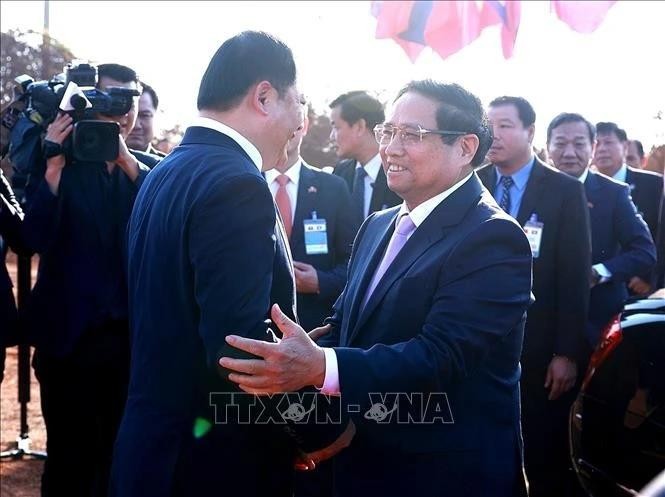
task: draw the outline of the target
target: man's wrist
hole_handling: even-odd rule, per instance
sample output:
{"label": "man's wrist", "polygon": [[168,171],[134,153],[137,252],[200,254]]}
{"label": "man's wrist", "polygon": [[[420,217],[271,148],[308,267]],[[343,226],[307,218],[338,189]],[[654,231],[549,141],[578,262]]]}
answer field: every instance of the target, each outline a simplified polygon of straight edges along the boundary
{"label": "man's wrist", "polygon": [[315,371],[313,379],[312,385],[319,389],[323,387],[325,381],[326,367],[326,355],[323,348],[317,346],[315,354],[316,359],[314,371]]}

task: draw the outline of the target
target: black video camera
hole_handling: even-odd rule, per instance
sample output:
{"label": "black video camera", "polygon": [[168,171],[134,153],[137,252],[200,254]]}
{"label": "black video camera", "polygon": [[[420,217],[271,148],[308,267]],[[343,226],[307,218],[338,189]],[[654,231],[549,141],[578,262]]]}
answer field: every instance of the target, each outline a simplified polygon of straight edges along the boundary
{"label": "black video camera", "polygon": [[[114,160],[119,154],[118,134],[120,130],[117,123],[94,119],[98,113],[109,116],[120,116],[129,112],[133,104],[134,98],[140,95],[139,90],[119,87],[111,87],[105,92],[95,88],[98,78],[97,67],[87,63],[70,63],[65,68],[64,75],[57,75],[49,81],[34,81],[28,74],[16,78],[15,101],[22,101],[24,110],[16,122],[10,135],[9,151],[12,158],[12,149],[20,149],[27,129],[35,125],[40,127],[42,131],[55,119],[62,106],[72,116],[74,123],[74,131],[62,146],[70,160],[97,162]],[[74,93],[66,91],[70,83],[75,83],[81,91]],[[66,95],[68,101],[62,101]]]}

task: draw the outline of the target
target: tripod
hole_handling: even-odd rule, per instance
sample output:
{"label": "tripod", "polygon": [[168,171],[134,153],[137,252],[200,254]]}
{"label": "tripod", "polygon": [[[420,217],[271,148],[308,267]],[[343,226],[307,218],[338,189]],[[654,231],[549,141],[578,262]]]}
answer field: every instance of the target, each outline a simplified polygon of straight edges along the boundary
{"label": "tripod", "polygon": [[[18,346],[18,398],[20,405],[20,432],[16,440],[16,448],[6,451],[0,453],[0,459],[10,458],[13,459],[23,459],[24,456],[39,459],[46,459],[47,455],[45,452],[30,450],[31,440],[29,436],[29,428],[27,420],[27,405],[30,401],[30,345],[21,342]],[[31,285],[31,261],[30,257],[24,256],[18,256],[17,260],[18,300],[19,309],[22,310],[26,304]]]}

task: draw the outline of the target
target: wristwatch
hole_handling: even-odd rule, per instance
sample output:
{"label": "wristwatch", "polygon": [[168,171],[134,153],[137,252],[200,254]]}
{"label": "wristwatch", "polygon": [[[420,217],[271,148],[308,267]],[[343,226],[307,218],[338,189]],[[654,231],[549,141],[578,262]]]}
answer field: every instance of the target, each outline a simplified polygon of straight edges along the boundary
{"label": "wristwatch", "polygon": [[43,154],[46,160],[59,155],[64,155],[65,151],[61,144],[48,140],[44,140],[43,145]]}

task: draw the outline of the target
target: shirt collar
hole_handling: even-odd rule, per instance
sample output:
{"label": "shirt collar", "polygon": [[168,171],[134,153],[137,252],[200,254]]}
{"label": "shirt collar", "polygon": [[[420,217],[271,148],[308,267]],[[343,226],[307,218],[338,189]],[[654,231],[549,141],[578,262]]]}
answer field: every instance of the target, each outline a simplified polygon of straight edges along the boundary
{"label": "shirt collar", "polygon": [[229,126],[216,120],[209,118],[200,116],[195,118],[191,125],[212,129],[221,133],[227,136],[236,142],[248,155],[261,173],[263,163],[261,154],[254,144],[253,144],[244,136]]}
{"label": "shirt collar", "polygon": [[360,162],[356,162],[356,168],[360,167],[364,167],[364,169],[370,179],[372,183],[376,181],[379,171],[382,166],[380,155],[377,153],[373,158],[369,160],[365,166],[361,166]]}
{"label": "shirt collar", "polygon": [[[299,157],[295,164],[291,167],[284,173],[297,188],[299,180],[302,165],[302,159]],[[265,172],[265,177],[268,184],[272,183],[281,173],[276,169],[274,168]]]}
{"label": "shirt collar", "polygon": [[613,175],[613,179],[625,183],[627,178],[627,165],[624,163],[618,171]]}
{"label": "shirt collar", "polygon": [[408,213],[412,221],[416,227],[420,226],[436,207],[448,197],[466,183],[474,175],[471,172],[469,175],[448,189],[429,199],[420,204],[411,211],[409,212],[405,202],[402,203],[398,214],[397,219],[400,219],[401,216]]}
{"label": "shirt collar", "polygon": [[[515,186],[519,191],[523,191],[526,187],[531,172],[533,168],[534,160],[532,157],[530,160],[514,173],[510,175],[513,180]],[[502,176],[500,172],[499,168],[497,168],[497,177],[496,186],[498,186],[501,180]]]}
{"label": "shirt collar", "polygon": [[580,182],[584,184],[589,173],[589,171],[588,166],[581,175],[577,178]]}

